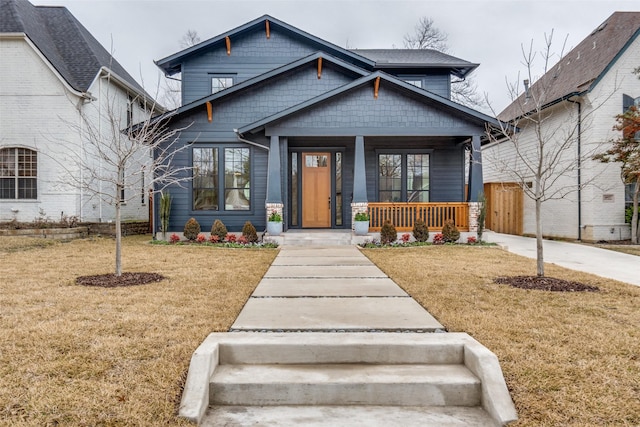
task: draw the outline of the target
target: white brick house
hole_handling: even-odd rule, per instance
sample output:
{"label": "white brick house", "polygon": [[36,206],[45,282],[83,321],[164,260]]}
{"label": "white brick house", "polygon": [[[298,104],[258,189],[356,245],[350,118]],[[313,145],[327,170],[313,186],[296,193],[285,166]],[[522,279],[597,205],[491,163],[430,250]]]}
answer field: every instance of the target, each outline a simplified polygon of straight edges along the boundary
{"label": "white brick house", "polygon": [[[620,166],[616,164],[604,164],[587,158],[574,170],[571,165],[577,157],[577,153],[589,154],[597,147],[600,152],[608,147],[608,142],[618,137],[618,132],[612,130],[616,115],[626,110],[636,99],[640,100],[640,80],[631,72],[640,65],[640,12],[617,12],[612,15],[531,86],[530,94],[545,93],[538,104],[549,120],[542,128],[543,132],[559,131],[557,135],[549,138],[557,145],[566,138],[561,133],[573,132],[567,152],[575,157],[559,162],[561,172],[549,178],[558,180],[551,189],[562,189],[562,198],[545,201],[542,205],[543,236],[547,237],[579,239],[587,241],[630,239],[630,224],[625,224],[624,211],[629,200],[625,200],[625,186],[620,179]],[[506,162],[513,166],[518,164],[513,142],[503,141],[483,146],[484,182],[518,182],[522,185],[532,185],[532,180],[508,172],[500,165]],[[527,97],[524,93],[499,115],[500,120],[513,121],[527,111]],[[523,234],[535,235],[535,202],[524,196]],[[521,151],[535,150],[536,138],[533,128],[524,126],[516,138]]]}
{"label": "white brick house", "polygon": [[[146,100],[151,100],[142,88],[64,7],[34,6],[26,0],[0,0],[0,220],[33,221],[42,211],[54,221],[66,216],[89,222],[108,222],[114,219],[114,206],[79,188],[89,185],[89,178],[72,159],[76,156],[91,158],[88,133],[92,127],[108,135],[110,126],[105,113],[110,110],[120,116],[123,125],[143,115]],[[139,189],[127,188],[122,213],[122,220],[148,220],[147,188],[142,167],[149,162],[149,152],[127,164],[126,179],[137,180]],[[70,182],[69,175],[78,183],[65,186],[63,182]],[[90,127],[81,117],[89,118]],[[90,168],[106,167],[98,164]]]}

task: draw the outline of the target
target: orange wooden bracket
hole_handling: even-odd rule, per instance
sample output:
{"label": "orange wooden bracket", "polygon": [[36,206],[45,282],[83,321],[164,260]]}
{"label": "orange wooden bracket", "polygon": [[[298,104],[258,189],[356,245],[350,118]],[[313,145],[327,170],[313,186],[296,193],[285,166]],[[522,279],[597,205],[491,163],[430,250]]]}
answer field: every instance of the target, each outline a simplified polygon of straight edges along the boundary
{"label": "orange wooden bracket", "polygon": [[378,76],[375,81],[374,86],[374,99],[377,99],[378,97],[379,88],[380,82],[380,77]]}
{"label": "orange wooden bracket", "polygon": [[227,55],[230,55],[231,53],[231,42],[229,36],[226,36],[225,38],[227,53]]}
{"label": "orange wooden bracket", "polygon": [[269,39],[270,37],[270,24],[268,20],[265,21],[266,27],[266,38]]}
{"label": "orange wooden bracket", "polygon": [[320,79],[321,79],[322,71],[322,57],[320,57],[318,58],[317,69],[317,78]]}
{"label": "orange wooden bracket", "polygon": [[211,102],[207,101],[206,103],[208,122],[211,123],[212,121],[212,106]]}

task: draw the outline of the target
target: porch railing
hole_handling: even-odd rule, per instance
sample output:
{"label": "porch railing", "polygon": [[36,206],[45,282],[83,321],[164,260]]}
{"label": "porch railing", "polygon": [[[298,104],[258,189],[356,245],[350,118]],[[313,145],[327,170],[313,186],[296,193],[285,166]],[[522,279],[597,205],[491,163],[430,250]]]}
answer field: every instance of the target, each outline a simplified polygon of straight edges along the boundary
{"label": "porch railing", "polygon": [[469,213],[468,204],[463,202],[396,203],[370,202],[368,206],[370,217],[369,231],[379,231],[386,220],[389,219],[396,228],[397,231],[412,231],[415,219],[422,218],[430,231],[441,231],[446,220],[453,220],[459,231],[469,231]]}

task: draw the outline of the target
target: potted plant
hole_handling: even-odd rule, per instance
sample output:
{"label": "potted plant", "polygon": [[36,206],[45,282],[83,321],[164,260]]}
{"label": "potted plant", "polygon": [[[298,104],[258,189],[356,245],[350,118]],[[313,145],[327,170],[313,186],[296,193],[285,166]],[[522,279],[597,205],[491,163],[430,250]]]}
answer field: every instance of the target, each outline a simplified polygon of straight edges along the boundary
{"label": "potted plant", "polygon": [[369,224],[369,220],[370,218],[368,212],[359,212],[355,214],[354,221],[354,228],[355,234],[359,236],[363,236],[368,234]]}
{"label": "potted plant", "polygon": [[272,211],[267,220],[267,233],[271,236],[277,236],[281,234],[283,229],[282,218],[280,213],[274,210]]}

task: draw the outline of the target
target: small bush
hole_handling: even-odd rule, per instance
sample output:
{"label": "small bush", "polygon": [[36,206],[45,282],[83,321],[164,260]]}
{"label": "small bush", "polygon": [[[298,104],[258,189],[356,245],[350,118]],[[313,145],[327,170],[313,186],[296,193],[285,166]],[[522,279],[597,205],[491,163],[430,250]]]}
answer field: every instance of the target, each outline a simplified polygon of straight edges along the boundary
{"label": "small bush", "polygon": [[203,233],[199,233],[196,239],[198,243],[204,243],[206,240],[206,238],[204,234]]}
{"label": "small bush", "polygon": [[242,231],[242,237],[244,237],[248,243],[256,243],[258,240],[257,232],[255,228],[250,221],[247,221],[244,225]]}
{"label": "small bush", "polygon": [[216,219],[213,224],[211,230],[211,235],[215,235],[219,237],[220,241],[223,241],[227,237],[228,231],[226,227],[221,220],[217,219]]}
{"label": "small bush", "polygon": [[429,237],[429,232],[425,222],[421,218],[417,218],[414,223],[413,232],[414,239],[419,242],[426,242]]}
{"label": "small bush", "polygon": [[191,241],[195,240],[201,231],[200,225],[195,218],[190,218],[185,225],[183,233],[185,238]]}
{"label": "small bush", "polygon": [[444,225],[442,231],[443,236],[446,243],[454,243],[458,241],[460,237],[460,233],[452,220],[447,220]]}
{"label": "small bush", "polygon": [[180,237],[177,234],[173,233],[170,237],[170,243],[176,243],[180,241]]}
{"label": "small bush", "polygon": [[470,237],[467,237],[467,244],[476,244],[477,242],[477,241],[476,237],[472,236],[468,236]]}
{"label": "small bush", "polygon": [[403,244],[404,243],[408,243],[410,241],[411,235],[409,233],[405,233],[401,236]]}
{"label": "small bush", "polygon": [[366,212],[358,212],[355,214],[354,221],[369,221],[370,219],[369,214]]}
{"label": "small bush", "polygon": [[397,232],[395,227],[390,220],[386,220],[381,229],[380,234],[381,243],[385,245],[393,243],[397,240]]}
{"label": "small bush", "polygon": [[433,244],[436,245],[441,245],[445,243],[444,236],[442,233],[438,233],[434,235],[433,240]]}

